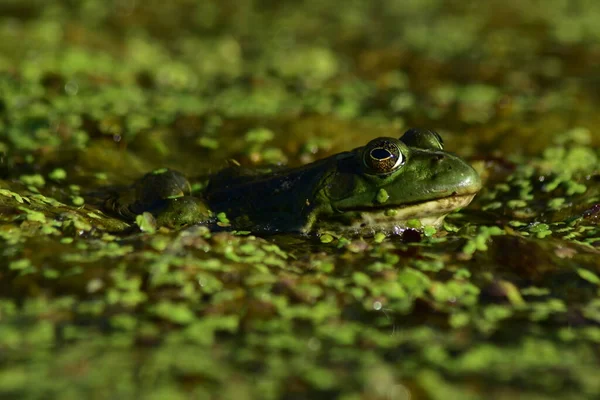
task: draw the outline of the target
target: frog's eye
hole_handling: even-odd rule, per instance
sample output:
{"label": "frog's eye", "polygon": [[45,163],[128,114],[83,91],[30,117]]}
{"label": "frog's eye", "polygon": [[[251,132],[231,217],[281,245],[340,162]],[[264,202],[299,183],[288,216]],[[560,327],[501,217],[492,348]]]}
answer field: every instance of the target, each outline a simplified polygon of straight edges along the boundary
{"label": "frog's eye", "polygon": [[411,128],[403,134],[403,136],[399,139],[409,147],[413,147],[431,150],[443,150],[444,144],[442,139],[440,135],[436,132],[432,130],[415,128]]}
{"label": "frog's eye", "polygon": [[395,170],[404,163],[405,158],[397,144],[392,141],[395,139],[376,139],[368,143],[363,154],[363,161],[365,166],[371,171],[376,174],[384,174],[389,173]]}

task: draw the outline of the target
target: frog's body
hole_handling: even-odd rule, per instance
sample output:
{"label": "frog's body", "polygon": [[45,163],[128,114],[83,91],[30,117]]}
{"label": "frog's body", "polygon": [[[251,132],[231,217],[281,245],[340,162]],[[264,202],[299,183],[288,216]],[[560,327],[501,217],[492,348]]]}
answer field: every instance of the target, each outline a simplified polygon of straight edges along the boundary
{"label": "frog's body", "polygon": [[229,168],[213,176],[202,194],[202,199],[185,200],[190,194],[189,184],[181,174],[168,170],[147,174],[127,191],[112,199],[107,207],[130,219],[144,211],[151,211],[163,225],[176,226],[192,223],[214,224],[216,215],[221,215],[220,225],[233,229],[268,233],[325,231],[358,234],[371,234],[378,231],[389,233],[400,231],[406,227],[409,220],[418,220],[424,225],[439,225],[448,213],[469,203],[482,186],[477,172],[460,158],[444,152],[440,136],[431,131],[409,130],[401,139],[389,138],[378,138],[359,148],[332,156],[298,168],[261,174],[248,173],[240,168]]}

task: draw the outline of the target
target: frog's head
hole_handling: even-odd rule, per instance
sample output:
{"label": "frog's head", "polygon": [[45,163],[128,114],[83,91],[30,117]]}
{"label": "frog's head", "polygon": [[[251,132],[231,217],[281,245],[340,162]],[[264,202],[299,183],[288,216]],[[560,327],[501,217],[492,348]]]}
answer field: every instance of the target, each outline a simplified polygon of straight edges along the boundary
{"label": "frog's head", "polygon": [[400,138],[383,137],[372,140],[365,146],[339,156],[335,167],[324,181],[320,189],[320,198],[325,198],[331,209],[331,214],[327,216],[321,215],[319,219],[322,223],[320,227],[326,229],[330,223],[335,223],[335,229],[340,230],[340,224],[350,231],[366,233],[377,230],[391,232],[401,230],[406,227],[408,221],[418,219],[424,225],[440,225],[447,214],[469,204],[482,185],[479,175],[472,167],[459,157],[443,151],[443,143],[440,136],[434,131],[411,129]]}

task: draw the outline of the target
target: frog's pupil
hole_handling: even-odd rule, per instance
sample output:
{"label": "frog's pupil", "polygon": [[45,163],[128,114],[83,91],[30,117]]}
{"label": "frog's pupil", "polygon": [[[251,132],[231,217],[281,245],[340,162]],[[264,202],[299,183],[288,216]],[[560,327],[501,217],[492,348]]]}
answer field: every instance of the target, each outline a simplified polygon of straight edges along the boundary
{"label": "frog's pupil", "polygon": [[371,157],[376,160],[384,160],[389,158],[393,156],[392,155],[388,150],[381,148],[376,148],[371,151]]}

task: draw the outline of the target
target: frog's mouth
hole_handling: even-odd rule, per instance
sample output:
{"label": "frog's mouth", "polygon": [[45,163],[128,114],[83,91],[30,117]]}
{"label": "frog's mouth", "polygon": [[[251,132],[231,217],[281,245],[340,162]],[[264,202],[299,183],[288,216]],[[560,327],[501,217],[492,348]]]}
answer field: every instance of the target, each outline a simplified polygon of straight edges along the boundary
{"label": "frog's mouth", "polygon": [[422,226],[429,226],[440,227],[446,215],[469,204],[474,197],[475,193],[468,194],[457,194],[441,198],[395,206],[391,205],[382,205],[376,208],[348,209],[326,221],[317,221],[315,228],[319,230],[327,230],[364,235],[373,234],[377,232],[392,233],[400,233],[409,227],[407,222],[418,219]]}

